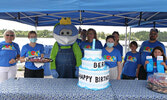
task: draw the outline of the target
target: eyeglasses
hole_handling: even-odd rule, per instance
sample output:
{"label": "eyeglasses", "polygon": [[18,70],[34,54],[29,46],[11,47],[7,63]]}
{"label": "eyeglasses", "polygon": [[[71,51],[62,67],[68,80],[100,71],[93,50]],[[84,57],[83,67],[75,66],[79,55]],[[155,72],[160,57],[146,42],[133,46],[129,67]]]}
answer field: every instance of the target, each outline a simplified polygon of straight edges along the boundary
{"label": "eyeglasses", "polygon": [[6,34],[6,36],[14,37],[14,35]]}
{"label": "eyeglasses", "polygon": [[156,36],[158,34],[156,33],[150,33],[150,36]]}

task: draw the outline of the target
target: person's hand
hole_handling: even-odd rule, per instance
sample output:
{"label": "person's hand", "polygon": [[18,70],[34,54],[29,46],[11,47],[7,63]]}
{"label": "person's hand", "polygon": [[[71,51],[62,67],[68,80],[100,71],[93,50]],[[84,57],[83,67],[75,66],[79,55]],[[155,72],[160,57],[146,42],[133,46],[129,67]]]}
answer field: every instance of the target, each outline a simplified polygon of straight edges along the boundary
{"label": "person's hand", "polygon": [[161,62],[161,65],[165,66],[167,64],[165,62]]}
{"label": "person's hand", "polygon": [[79,71],[79,67],[75,67],[76,69],[75,73],[75,77],[78,77]]}
{"label": "person's hand", "polygon": [[150,61],[145,61],[145,64],[148,64],[149,62]]}
{"label": "person's hand", "polygon": [[14,59],[12,59],[8,62],[11,64],[17,63],[16,62],[16,60]]}
{"label": "person's hand", "polygon": [[59,76],[59,75],[55,69],[53,69],[52,68],[51,73],[54,78],[58,78]]}

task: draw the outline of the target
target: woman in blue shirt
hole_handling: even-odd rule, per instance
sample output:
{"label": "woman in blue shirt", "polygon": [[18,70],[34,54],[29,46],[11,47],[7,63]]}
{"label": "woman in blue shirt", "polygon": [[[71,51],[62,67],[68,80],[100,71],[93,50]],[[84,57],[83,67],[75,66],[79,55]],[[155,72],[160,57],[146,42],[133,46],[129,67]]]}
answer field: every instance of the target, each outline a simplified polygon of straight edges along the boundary
{"label": "woman in blue shirt", "polygon": [[16,77],[16,72],[17,70],[16,63],[19,59],[20,55],[20,49],[18,44],[13,42],[12,42],[15,38],[15,34],[12,30],[8,30],[4,32],[4,35],[5,41],[2,41],[0,44],[0,59],[1,57],[0,64],[0,83],[10,78],[12,78]]}
{"label": "woman in blue shirt", "polygon": [[41,44],[36,43],[37,39],[37,35],[35,31],[31,31],[28,33],[28,37],[30,41],[30,43],[25,45],[22,47],[20,60],[21,62],[25,62],[25,70],[24,77],[27,78],[31,77],[32,78],[43,78],[44,76],[44,71],[42,67],[43,66],[37,66],[32,62],[26,61],[29,59],[27,58],[34,57],[44,57],[44,46]]}
{"label": "woman in blue shirt", "polygon": [[114,36],[110,35],[108,37],[107,35],[106,41],[107,47],[103,49],[102,50],[102,55],[105,60],[105,64],[108,66],[109,66],[110,70],[109,77],[110,75],[110,79],[115,79],[120,80],[120,76],[122,71],[121,64],[122,59],[121,56],[120,51],[113,47],[114,45],[115,40]]}
{"label": "woman in blue shirt", "polygon": [[91,49],[92,47],[93,38],[94,39],[96,39],[95,49],[102,49],[103,48],[102,44],[97,38],[97,34],[95,30],[91,28],[89,30],[88,28],[87,35],[87,40],[80,43],[80,45],[79,45],[81,49],[83,55],[84,57],[84,50],[82,50],[86,48],[87,49]]}
{"label": "woman in blue shirt", "polygon": [[[115,31],[111,34],[114,36],[115,40],[114,46],[113,47],[119,50],[121,54],[121,57],[123,57],[123,48],[121,44],[119,42],[119,33],[116,31]],[[105,43],[104,48],[107,46]]]}

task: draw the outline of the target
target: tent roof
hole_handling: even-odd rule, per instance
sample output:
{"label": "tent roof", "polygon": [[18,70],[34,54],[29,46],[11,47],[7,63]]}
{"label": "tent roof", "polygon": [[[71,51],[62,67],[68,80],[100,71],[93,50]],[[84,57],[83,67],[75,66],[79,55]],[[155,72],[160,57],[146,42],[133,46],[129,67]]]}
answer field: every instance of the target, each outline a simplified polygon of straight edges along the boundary
{"label": "tent roof", "polygon": [[76,10],[83,10],[102,11],[126,11],[151,12],[167,12],[167,5],[166,7],[167,1],[165,0],[0,0],[0,5],[1,3],[0,10],[1,8],[0,12],[21,12],[40,11],[59,11]]}
{"label": "tent roof", "polygon": [[166,7],[167,1],[165,0],[112,0],[71,0],[67,1],[63,0],[19,0],[10,1],[6,0],[1,0],[0,3],[1,4],[0,9],[0,19],[3,19],[16,21],[27,24],[35,26],[52,26],[59,22],[62,16],[63,17],[71,17],[72,21],[72,24],[79,25],[98,25],[119,26],[134,26],[147,25],[142,23],[150,22],[156,20],[165,19],[167,16],[167,5]]}

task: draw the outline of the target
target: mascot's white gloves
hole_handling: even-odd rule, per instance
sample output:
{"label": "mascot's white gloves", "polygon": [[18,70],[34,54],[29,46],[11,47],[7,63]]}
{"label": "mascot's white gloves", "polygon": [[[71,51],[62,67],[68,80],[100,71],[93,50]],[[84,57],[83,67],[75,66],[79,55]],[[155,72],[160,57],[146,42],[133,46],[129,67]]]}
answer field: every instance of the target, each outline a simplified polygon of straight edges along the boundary
{"label": "mascot's white gloves", "polygon": [[76,67],[75,76],[76,77],[78,77],[79,71],[79,67]]}
{"label": "mascot's white gloves", "polygon": [[52,68],[51,73],[54,78],[58,78],[59,76],[59,75],[55,69],[53,69]]}

